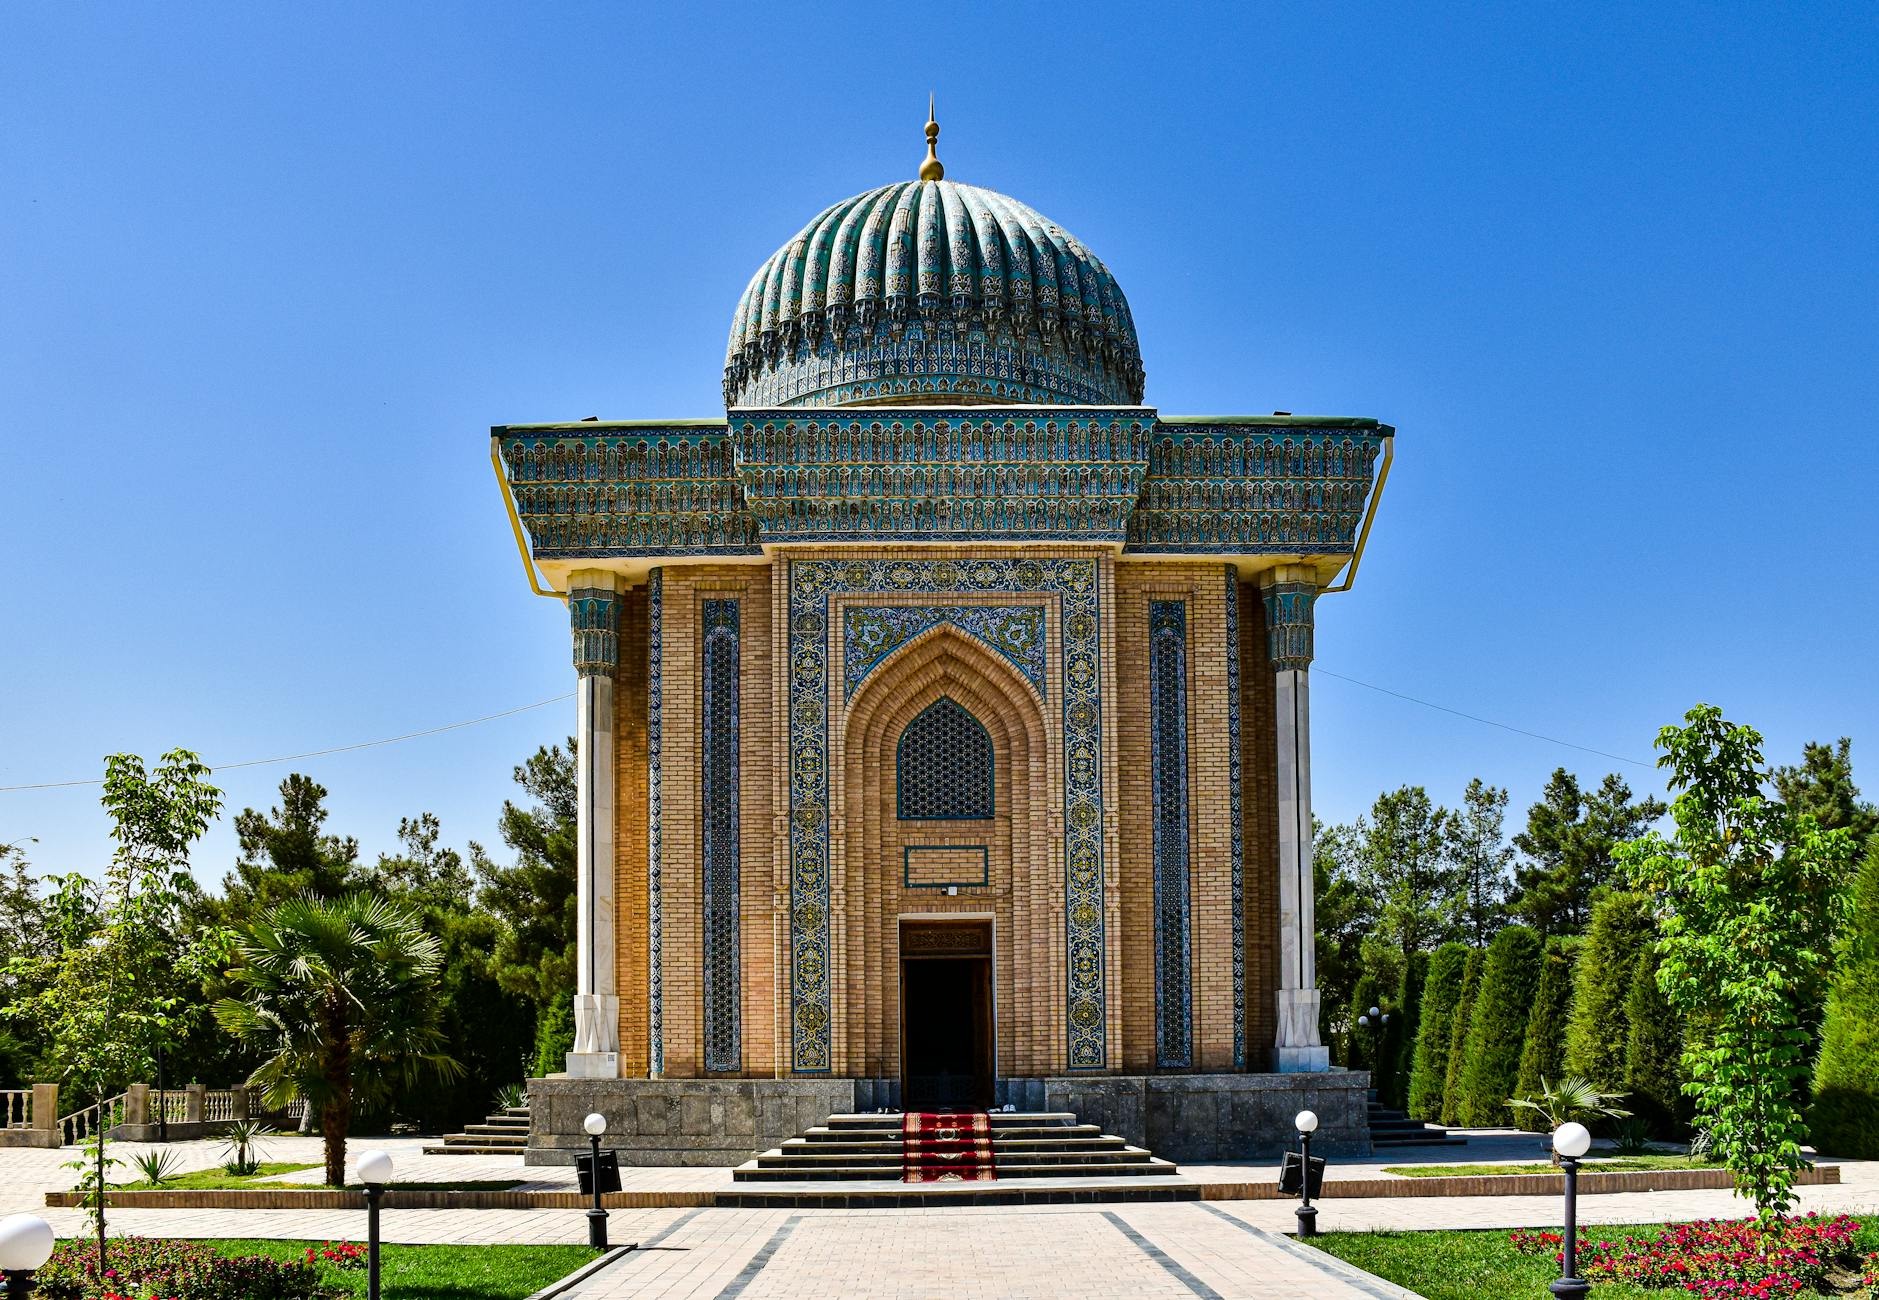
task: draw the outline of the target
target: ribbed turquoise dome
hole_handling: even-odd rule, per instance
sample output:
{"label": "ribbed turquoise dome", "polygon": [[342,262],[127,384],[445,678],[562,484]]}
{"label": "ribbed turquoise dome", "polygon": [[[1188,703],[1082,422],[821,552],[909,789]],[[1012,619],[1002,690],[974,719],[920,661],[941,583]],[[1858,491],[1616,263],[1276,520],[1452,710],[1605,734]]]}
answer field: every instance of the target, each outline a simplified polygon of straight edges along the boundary
{"label": "ribbed turquoise dome", "polygon": [[1126,299],[1108,269],[1074,237],[1027,206],[990,190],[940,179],[894,183],[832,205],[761,266],[742,295],[731,327],[724,380],[726,406],[827,406],[919,402],[1131,405],[1141,402],[1144,375],[1138,342]]}

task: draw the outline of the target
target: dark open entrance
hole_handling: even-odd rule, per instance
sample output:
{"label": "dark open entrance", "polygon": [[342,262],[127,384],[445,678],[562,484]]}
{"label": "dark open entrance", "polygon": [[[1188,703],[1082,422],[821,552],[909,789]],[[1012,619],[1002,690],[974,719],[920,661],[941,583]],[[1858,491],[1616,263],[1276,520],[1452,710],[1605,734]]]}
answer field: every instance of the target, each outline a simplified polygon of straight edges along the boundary
{"label": "dark open entrance", "polygon": [[991,1103],[993,1086],[992,965],[988,922],[961,924],[908,923],[903,926],[901,955],[903,1103],[907,1110],[983,1109]]}

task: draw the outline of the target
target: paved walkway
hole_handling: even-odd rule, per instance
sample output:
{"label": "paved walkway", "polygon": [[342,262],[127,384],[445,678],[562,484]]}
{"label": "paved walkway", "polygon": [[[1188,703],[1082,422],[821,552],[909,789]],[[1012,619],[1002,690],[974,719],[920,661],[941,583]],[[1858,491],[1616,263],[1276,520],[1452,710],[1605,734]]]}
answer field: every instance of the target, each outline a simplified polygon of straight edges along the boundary
{"label": "paved walkway", "polygon": [[[589,1297],[827,1297],[1112,1297],[1385,1297],[1406,1295],[1279,1236],[1295,1226],[1290,1202],[1203,1202],[1103,1206],[985,1207],[910,1210],[660,1209],[611,1211],[611,1238],[642,1246],[570,1294]],[[1376,1177],[1384,1164],[1531,1160],[1533,1139],[1479,1134],[1467,1147],[1336,1162],[1318,1222],[1324,1231],[1555,1226],[1562,1211],[1557,1197],[1337,1198],[1336,1175]],[[164,1236],[357,1240],[363,1236],[363,1214],[346,1210],[125,1210],[110,1213],[112,1232]],[[401,1243],[584,1243],[586,1222],[578,1210],[392,1210],[384,1213],[384,1239]],[[574,1184],[572,1169],[524,1167],[518,1157],[425,1157],[422,1138],[355,1142],[352,1155],[375,1147],[392,1153],[401,1181],[522,1181],[529,1187],[564,1190]],[[0,1215],[26,1211],[46,1216],[62,1235],[84,1232],[82,1212],[44,1208],[44,1192],[71,1188],[76,1151],[0,1150]],[[1587,1196],[1580,1202],[1582,1222],[1598,1224],[1746,1215],[1749,1208],[1724,1190]],[[1841,1185],[1799,1189],[1802,1210],[1879,1213],[1879,1162],[1846,1162]],[[715,1188],[731,1186],[727,1169],[624,1169],[627,1187]],[[1261,1166],[1187,1165],[1182,1181],[1270,1181],[1275,1170]],[[267,1142],[267,1160],[318,1162],[319,1140],[287,1136]],[[179,1169],[211,1168],[222,1159],[218,1142],[172,1143]],[[148,1147],[120,1143],[121,1178],[135,1177],[129,1158]],[[316,1182],[317,1172],[282,1177]]]}

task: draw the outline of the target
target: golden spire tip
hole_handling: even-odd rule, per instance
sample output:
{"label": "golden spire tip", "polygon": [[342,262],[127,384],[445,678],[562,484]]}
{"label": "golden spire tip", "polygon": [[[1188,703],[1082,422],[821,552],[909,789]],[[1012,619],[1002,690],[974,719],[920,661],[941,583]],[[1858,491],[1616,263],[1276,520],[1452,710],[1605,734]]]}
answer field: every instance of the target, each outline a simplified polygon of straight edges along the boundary
{"label": "golden spire tip", "polygon": [[937,157],[936,148],[940,129],[937,123],[934,107],[935,96],[930,92],[929,101],[929,119],[925,128],[925,133],[928,150],[927,157],[919,169],[919,179],[923,181],[943,179],[944,169]]}

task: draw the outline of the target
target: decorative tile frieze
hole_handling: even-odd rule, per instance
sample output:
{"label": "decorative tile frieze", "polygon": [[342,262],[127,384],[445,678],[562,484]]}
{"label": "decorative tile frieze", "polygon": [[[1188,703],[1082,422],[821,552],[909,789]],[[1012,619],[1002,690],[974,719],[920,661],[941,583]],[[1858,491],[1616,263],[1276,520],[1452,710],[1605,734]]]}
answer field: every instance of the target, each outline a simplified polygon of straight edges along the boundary
{"label": "decorative tile frieze", "polygon": [[1282,582],[1267,586],[1261,591],[1265,607],[1268,639],[1268,660],[1273,670],[1308,669],[1314,655],[1314,609],[1318,588],[1310,583]]}
{"label": "decorative tile frieze", "polygon": [[1156,1003],[1156,1059],[1159,1068],[1187,1068],[1193,1064],[1192,1043],[1191,943],[1187,650],[1186,603],[1178,600],[1149,601],[1149,720]]}
{"label": "decorative tile frieze", "polygon": [[737,443],[737,470],[762,541],[973,540],[1037,540],[1122,541],[1145,473],[1153,413],[1143,408],[1062,411],[1000,410],[894,412],[890,410],[735,410],[728,417]]}
{"label": "decorative tile frieze", "polygon": [[852,699],[858,686],[881,663],[906,644],[941,624],[952,626],[989,646],[1014,666],[1042,695],[1046,694],[1045,612],[1042,605],[1002,606],[849,606],[843,609],[843,672],[846,698]]}
{"label": "decorative tile frieze", "polygon": [[618,668],[618,596],[612,589],[583,587],[569,590],[567,603],[572,633],[573,662],[578,676],[615,676]]}
{"label": "decorative tile frieze", "polygon": [[650,1074],[656,1078],[663,1074],[663,915],[662,811],[663,667],[663,569],[656,567],[650,571],[648,582],[648,700],[647,723],[648,771],[648,929],[649,956],[648,995]]}
{"label": "decorative tile frieze", "polygon": [[740,613],[737,599],[712,599],[702,602],[702,758],[700,769],[702,824],[703,1014],[705,1070],[730,1073],[741,1069],[739,925],[740,804],[739,747]]}
{"label": "decorative tile frieze", "polygon": [[1227,759],[1229,803],[1230,885],[1232,916],[1231,955],[1233,1002],[1233,1068],[1246,1068],[1246,994],[1244,828],[1239,580],[1236,568],[1230,565],[1225,569],[1225,603],[1226,617],[1225,660],[1227,683]]}
{"label": "decorative tile frieze", "polygon": [[1311,428],[1250,423],[1183,426],[1163,421],[1157,424],[1142,494],[1130,515],[1126,554],[1343,554],[1354,549],[1384,432],[1379,426]]}
{"label": "decorative tile frieze", "polygon": [[1055,597],[1061,625],[1061,714],[1063,722],[1067,1057],[1070,1070],[1103,1069],[1106,1063],[1103,855],[1101,628],[1097,562],[1092,559],[968,559],[792,560],[788,562],[790,926],[791,1067],[800,1073],[832,1069],[832,992],[830,958],[829,800],[830,600],[832,596],[895,593],[1045,595]]}

